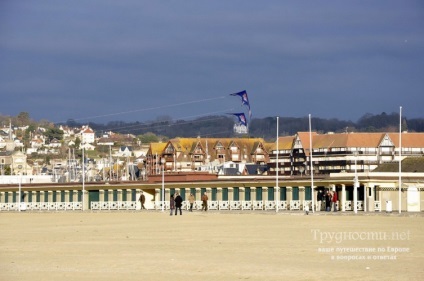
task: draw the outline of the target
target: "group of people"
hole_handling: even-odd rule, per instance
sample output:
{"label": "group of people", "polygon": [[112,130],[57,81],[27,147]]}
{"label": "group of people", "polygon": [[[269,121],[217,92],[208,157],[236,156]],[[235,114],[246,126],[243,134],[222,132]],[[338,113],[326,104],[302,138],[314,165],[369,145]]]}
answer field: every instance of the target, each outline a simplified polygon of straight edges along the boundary
{"label": "group of people", "polygon": [[[337,204],[338,199],[337,192],[327,190],[319,190],[317,194],[317,202],[316,211],[322,211],[324,210],[329,212],[332,208],[335,213],[337,210]],[[179,210],[180,215],[182,215],[182,208],[181,210],[183,200],[180,194],[178,192],[174,195],[173,193],[170,197],[170,215],[172,215],[174,211],[176,216]],[[202,211],[208,211],[208,197],[206,192],[201,196],[202,204]],[[189,204],[190,204],[189,208],[189,212],[192,212],[195,200],[195,196],[191,193],[188,198]],[[145,201],[145,197],[142,191],[139,199],[141,206],[141,210],[146,209],[144,205]]]}
{"label": "group of people", "polygon": [[174,194],[171,194],[170,199],[170,213],[171,217],[175,208],[175,215],[177,215],[178,210],[180,211],[180,215],[182,215],[182,211],[181,209],[183,200],[179,193],[176,193],[174,198]]}
{"label": "group of people", "polygon": [[[173,193],[170,197],[170,215],[172,215],[175,208],[175,215],[177,215],[179,209],[179,211],[180,215],[182,215],[182,211],[181,209],[183,200],[179,193],[175,193],[175,198]],[[207,211],[208,207],[207,203],[208,199],[206,192],[202,195],[202,211]],[[194,195],[191,193],[189,196],[188,200],[190,205],[189,208],[189,212],[192,212],[195,199]]]}
{"label": "group of people", "polygon": [[319,190],[317,194],[317,202],[316,211],[322,211],[324,210],[328,212],[331,211],[332,208],[334,212],[337,212],[337,203],[338,199],[337,192],[326,189],[327,190]]}
{"label": "group of people", "polygon": [[[175,210],[175,215],[178,215],[178,209],[181,216],[182,214],[182,204],[183,200],[180,194],[178,192],[174,194],[171,194],[170,199],[170,215],[172,215]],[[202,202],[202,211],[207,211],[208,209],[208,197],[206,191],[202,196],[201,198]],[[189,212],[192,212],[195,200],[195,196],[191,193],[188,198],[189,204],[190,204],[189,208]],[[144,205],[145,203],[145,196],[142,191],[139,198],[139,200],[141,204],[141,210],[146,209]]]}

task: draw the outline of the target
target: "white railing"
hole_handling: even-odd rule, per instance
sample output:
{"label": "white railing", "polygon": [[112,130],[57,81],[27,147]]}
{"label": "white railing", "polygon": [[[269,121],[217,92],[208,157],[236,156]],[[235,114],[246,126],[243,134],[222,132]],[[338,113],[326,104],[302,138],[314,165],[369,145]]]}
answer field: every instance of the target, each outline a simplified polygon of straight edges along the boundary
{"label": "white railing", "polygon": [[275,210],[276,206],[276,202],[274,201],[265,201],[265,210]]}
{"label": "white railing", "polygon": [[[345,210],[348,211],[353,211],[354,209],[354,202],[352,201],[345,201]],[[364,202],[362,201],[357,201],[357,211],[363,211],[364,209]]]}
{"label": "white railing", "polygon": [[241,210],[242,202],[240,201],[230,201],[230,210]]}
{"label": "white railing", "polygon": [[[157,210],[162,210],[162,201],[156,201],[158,202],[154,202],[154,209]],[[168,210],[170,209],[170,205],[169,201],[165,201],[164,204],[164,210]]]}
{"label": "white railing", "polygon": [[287,201],[279,201],[278,204],[278,209],[281,210],[287,210],[287,205],[288,207]]}
{"label": "white railing", "polygon": [[219,210],[229,210],[229,202],[227,201],[218,201],[219,206]]}
{"label": "white railing", "polygon": [[[307,205],[310,211],[312,210],[312,202],[309,200],[303,200],[301,205],[301,200],[281,201],[276,202],[271,200],[261,201],[251,200],[253,201],[208,201],[208,210],[275,210],[277,205],[279,211],[289,210],[296,211],[304,210]],[[20,210],[23,211],[61,211],[82,210],[82,202],[22,202]],[[141,209],[137,201],[92,201],[90,207],[91,210],[134,210]],[[19,203],[14,202],[12,203],[0,203],[0,211],[19,211]],[[353,211],[353,201],[345,201],[345,211]],[[193,210],[202,210],[202,201],[195,201],[193,205]],[[364,201],[357,201],[357,211],[364,211]],[[374,211],[381,211],[381,201],[374,201]],[[161,200],[154,203],[153,210],[162,210]],[[189,201],[183,201],[182,205],[182,209],[189,209]],[[170,210],[169,201],[165,201],[165,210]],[[338,210],[340,210],[340,205],[338,201],[336,204]]]}
{"label": "white railing", "polygon": [[242,210],[252,210],[252,202],[250,201],[242,201],[241,206],[242,206]]}
{"label": "white railing", "polygon": [[91,210],[136,210],[137,208],[137,202],[135,201],[92,201],[90,206]]}
{"label": "white railing", "polygon": [[[22,202],[20,210],[23,211],[53,211],[78,210],[82,210],[82,202]],[[0,211],[19,211],[19,203],[0,203]]]}
{"label": "white railing", "polygon": [[300,210],[300,200],[291,200],[290,203],[290,210]]}
{"label": "white railing", "polygon": [[218,210],[219,206],[219,202],[217,201],[208,201],[208,210]]}
{"label": "white railing", "polygon": [[347,211],[351,211],[353,210],[352,201],[345,201],[345,210]]}
{"label": "white railing", "polygon": [[263,210],[263,201],[252,201],[253,210]]}

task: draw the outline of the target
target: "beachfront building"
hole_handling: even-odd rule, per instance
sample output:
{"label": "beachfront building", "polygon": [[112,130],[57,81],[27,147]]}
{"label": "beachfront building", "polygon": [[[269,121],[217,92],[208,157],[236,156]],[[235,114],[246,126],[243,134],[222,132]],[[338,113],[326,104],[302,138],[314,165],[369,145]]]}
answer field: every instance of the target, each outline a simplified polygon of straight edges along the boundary
{"label": "beachfront building", "polygon": [[[278,141],[278,157],[279,175],[286,175],[295,176],[310,175],[311,169],[311,158],[313,173],[318,175],[336,173],[371,172],[383,163],[398,162],[400,158],[404,159],[407,157],[420,157],[424,156],[424,133],[402,133],[401,140],[399,138],[399,133],[364,133],[318,134],[315,132],[299,132],[294,136],[280,137]],[[271,174],[276,174],[277,144],[275,143],[271,149],[269,166]],[[312,150],[310,147],[310,136],[312,136]]]}
{"label": "beachfront building", "polygon": [[28,210],[47,211],[68,210],[126,210],[139,208],[137,198],[142,190],[147,198],[146,207],[150,209],[161,210],[163,205],[167,210],[170,195],[179,192],[185,201],[184,207],[188,206],[186,202],[190,193],[194,193],[196,200],[195,208],[201,208],[200,196],[206,192],[209,197],[208,205],[210,210],[269,211],[302,211],[316,209],[317,193],[321,190],[328,190],[338,193],[337,210],[343,212],[391,212],[401,209],[402,212],[424,212],[424,162],[422,157],[404,159],[402,163],[402,176],[400,181],[395,165],[390,164],[379,166],[380,171],[353,173],[336,173],[314,177],[313,189],[311,178],[306,176],[279,176],[277,186],[276,177],[263,175],[219,175],[206,172],[170,172],[149,176],[145,182],[132,181],[120,182],[87,182],[83,187],[81,183],[63,183],[39,184],[32,182],[30,176],[15,176],[21,183],[21,197],[18,184],[0,184],[0,211],[16,211],[20,197]]}
{"label": "beachfront building", "polygon": [[178,138],[170,140],[166,143],[152,143],[149,150],[146,155],[150,175],[154,175],[160,173],[159,165],[163,162],[165,172],[189,172],[202,170],[206,166],[210,166],[212,172],[214,166],[218,166],[229,161],[236,163],[251,163],[264,165],[269,162],[268,148],[271,144],[266,144],[263,139],[259,138],[244,139],[214,138]]}
{"label": "beachfront building", "polygon": [[[145,161],[147,175],[143,181],[96,183],[87,183],[83,191],[80,183],[35,185],[27,176],[20,178],[29,208],[34,210],[43,209],[55,210],[65,208],[103,210],[136,208],[138,195],[142,189],[149,198],[147,206],[154,209],[161,209],[163,204],[167,204],[170,195],[178,191],[185,200],[189,193],[195,194],[198,200],[205,191],[209,196],[210,210],[279,210],[298,211],[316,208],[315,200],[320,189],[338,193],[337,209],[344,212],[353,211],[367,212],[400,210],[415,212],[424,210],[424,133],[364,133],[324,134],[300,132],[294,136],[278,137],[278,143],[267,143],[260,139],[180,138],[161,143],[152,143],[147,151]],[[0,209],[15,210],[18,201],[17,180],[14,184],[0,185]],[[242,172],[253,166],[256,167],[253,173]],[[221,169],[234,170],[236,173],[224,173]],[[165,202],[161,202],[163,189],[165,193]],[[268,164],[267,172],[261,168]],[[311,170],[315,178],[312,184]]]}

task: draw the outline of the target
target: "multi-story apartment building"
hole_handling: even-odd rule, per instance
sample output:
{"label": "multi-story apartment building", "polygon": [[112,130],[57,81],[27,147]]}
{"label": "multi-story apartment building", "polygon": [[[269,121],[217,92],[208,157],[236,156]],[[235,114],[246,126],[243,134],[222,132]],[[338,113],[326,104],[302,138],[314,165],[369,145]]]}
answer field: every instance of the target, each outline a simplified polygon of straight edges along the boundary
{"label": "multi-story apartment building", "polygon": [[[303,132],[299,132],[295,136],[283,137],[279,137],[278,148],[278,170],[280,175],[297,175],[310,174],[311,166],[311,159],[314,173],[319,174],[341,173],[348,172],[369,172],[373,170],[383,163],[399,161],[400,157],[404,158],[408,156],[424,156],[424,133],[402,133],[400,137],[398,133],[362,133],[322,134]],[[276,174],[277,145],[275,143],[269,156],[271,157],[269,164],[271,174]],[[310,147],[310,136],[312,136],[312,150]]]}
{"label": "multi-story apartment building", "polygon": [[147,162],[147,166],[149,174],[158,174],[161,170],[161,161],[163,161],[165,171],[185,172],[194,171],[205,164],[218,165],[227,161],[231,161],[237,163],[249,163],[266,164],[269,160],[268,150],[272,145],[265,143],[263,139],[259,138],[246,139],[212,138],[175,138],[166,143],[152,143],[146,156]]}

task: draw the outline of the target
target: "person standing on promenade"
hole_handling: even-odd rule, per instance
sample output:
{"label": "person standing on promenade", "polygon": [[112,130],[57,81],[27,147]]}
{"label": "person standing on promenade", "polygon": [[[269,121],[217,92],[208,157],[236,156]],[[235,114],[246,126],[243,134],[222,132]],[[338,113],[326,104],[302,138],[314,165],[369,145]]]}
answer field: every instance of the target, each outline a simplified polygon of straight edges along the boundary
{"label": "person standing on promenade", "polygon": [[333,211],[336,212],[337,212],[337,206],[336,206],[338,199],[337,193],[338,192],[334,191],[333,190],[332,197]]}
{"label": "person standing on promenade", "polygon": [[189,201],[190,207],[189,211],[192,212],[193,208],[193,206],[195,199],[194,195],[191,193],[190,193],[189,197]]}
{"label": "person standing on promenade", "polygon": [[208,202],[208,197],[206,192],[205,192],[202,197],[201,200],[202,198],[202,210],[207,211],[208,209],[207,200]]}
{"label": "person standing on promenade", "polygon": [[317,202],[316,211],[321,211],[322,205],[323,195],[322,190],[318,190],[317,197]]}
{"label": "person standing on promenade", "polygon": [[170,197],[170,216],[172,216],[175,206],[174,194],[173,193]]}
{"label": "person standing on promenade", "polygon": [[145,196],[141,190],[141,193],[139,199],[139,200],[141,204],[141,210],[146,209],[144,205],[145,201]]}
{"label": "person standing on promenade", "polygon": [[327,191],[326,189],[325,198],[325,203],[326,211],[331,211],[331,205],[332,199],[331,194],[328,189]]}
{"label": "person standing on promenade", "polygon": [[176,193],[175,202],[175,215],[177,215],[178,210],[180,211],[180,215],[182,215],[182,209],[181,211],[182,204],[182,200],[183,202],[182,198],[179,193]]}

